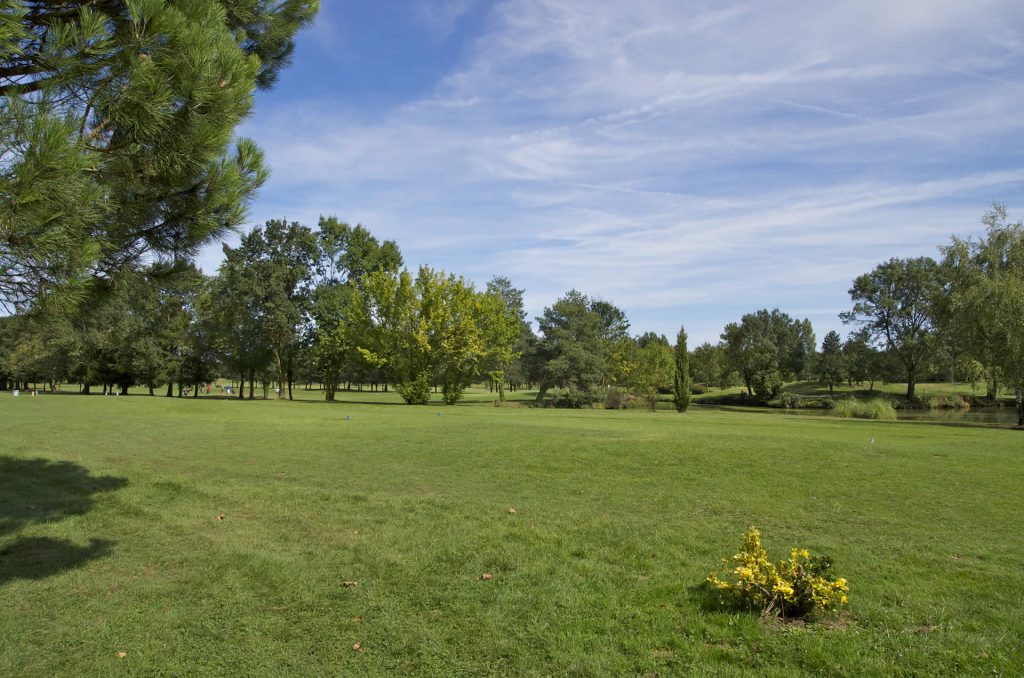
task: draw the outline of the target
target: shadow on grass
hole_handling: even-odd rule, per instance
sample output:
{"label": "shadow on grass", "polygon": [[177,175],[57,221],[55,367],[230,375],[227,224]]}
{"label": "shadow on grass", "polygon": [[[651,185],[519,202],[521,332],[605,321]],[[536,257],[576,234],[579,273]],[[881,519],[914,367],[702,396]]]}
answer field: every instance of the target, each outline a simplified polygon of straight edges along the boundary
{"label": "shadow on grass", "polygon": [[92,508],[95,502],[94,495],[117,490],[127,485],[127,479],[111,476],[93,477],[85,467],[71,462],[56,462],[43,459],[29,460],[0,456],[0,535],[11,534],[19,531],[28,524],[52,522],[68,516],[84,514]]}
{"label": "shadow on grass", "polygon": [[21,537],[9,545],[0,547],[0,586],[13,579],[41,579],[67,570],[76,568],[91,560],[108,555],[115,542],[103,539],[92,539],[88,546],[79,546],[67,540],[42,537]]}
{"label": "shadow on grass", "polygon": [[734,608],[725,601],[718,590],[711,584],[705,580],[700,583],[687,588],[689,602],[705,613],[722,612],[733,612]]}
{"label": "shadow on grass", "polygon": [[102,539],[92,539],[88,546],[80,546],[66,540],[17,535],[29,525],[53,523],[69,516],[84,514],[94,507],[96,495],[117,490],[127,485],[127,479],[113,476],[92,476],[85,467],[69,462],[56,462],[43,459],[29,460],[0,456],[0,536],[16,535],[17,539],[8,543],[0,543],[0,585],[13,578],[38,579],[79,566],[88,561],[108,554],[114,542]]}

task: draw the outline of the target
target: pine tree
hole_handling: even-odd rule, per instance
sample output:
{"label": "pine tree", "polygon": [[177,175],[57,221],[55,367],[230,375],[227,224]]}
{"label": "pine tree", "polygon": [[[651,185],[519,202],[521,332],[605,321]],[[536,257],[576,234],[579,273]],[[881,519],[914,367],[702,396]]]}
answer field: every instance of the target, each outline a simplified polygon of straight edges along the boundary
{"label": "pine tree", "polygon": [[689,371],[689,356],[687,346],[687,336],[685,330],[682,326],[677,336],[675,350],[675,372],[673,388],[673,402],[678,412],[686,412],[690,402],[691,379]]}
{"label": "pine tree", "polygon": [[157,259],[186,262],[204,245],[243,222],[247,202],[267,176],[260,151],[249,139],[232,140],[234,129],[251,110],[254,89],[271,85],[290,57],[294,32],[314,18],[319,0],[192,0],[184,3],[159,0],[13,0],[0,7],[0,195],[0,306],[14,312],[45,305],[68,308],[87,296],[92,288]]}

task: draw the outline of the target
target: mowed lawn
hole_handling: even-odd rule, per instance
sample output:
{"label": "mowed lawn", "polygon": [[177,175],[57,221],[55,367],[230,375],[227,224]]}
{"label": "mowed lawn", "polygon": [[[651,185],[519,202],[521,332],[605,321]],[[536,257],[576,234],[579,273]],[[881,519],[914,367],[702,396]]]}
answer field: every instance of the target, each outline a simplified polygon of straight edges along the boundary
{"label": "mowed lawn", "polygon": [[[728,412],[560,411],[468,404],[455,407],[57,395],[15,398],[0,393],[0,676],[101,675],[1020,675],[1024,670],[1024,527],[1024,431]],[[808,624],[767,622],[753,614],[722,610],[700,584],[738,546],[748,525],[759,526],[774,561],[796,546],[831,555],[852,589],[848,609]]]}

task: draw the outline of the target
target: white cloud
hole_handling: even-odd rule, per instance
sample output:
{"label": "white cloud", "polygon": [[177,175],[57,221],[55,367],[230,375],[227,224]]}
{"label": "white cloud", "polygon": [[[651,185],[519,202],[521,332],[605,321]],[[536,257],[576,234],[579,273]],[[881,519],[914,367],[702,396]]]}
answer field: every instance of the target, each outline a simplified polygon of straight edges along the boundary
{"label": "white cloud", "polygon": [[[510,0],[496,4],[465,61],[439,77],[436,91],[370,117],[328,82],[316,99],[282,101],[276,111],[250,122],[244,131],[263,145],[275,174],[253,209],[254,222],[277,215],[314,222],[320,212],[331,212],[399,241],[410,264],[425,262],[470,275],[481,283],[494,274],[507,274],[526,289],[531,312],[537,312],[570,286],[603,296],[659,325],[641,328],[671,333],[688,311],[701,317],[690,336],[711,336],[740,312],[770,305],[814,315],[824,308],[843,307],[850,278],[887,257],[930,254],[953,232],[970,232],[991,200],[1024,202],[1024,159],[1016,149],[1024,124],[1018,112],[1024,107],[1024,6],[1012,1],[877,0],[734,2]],[[472,6],[469,0],[444,0],[418,9],[433,31],[448,37]]]}

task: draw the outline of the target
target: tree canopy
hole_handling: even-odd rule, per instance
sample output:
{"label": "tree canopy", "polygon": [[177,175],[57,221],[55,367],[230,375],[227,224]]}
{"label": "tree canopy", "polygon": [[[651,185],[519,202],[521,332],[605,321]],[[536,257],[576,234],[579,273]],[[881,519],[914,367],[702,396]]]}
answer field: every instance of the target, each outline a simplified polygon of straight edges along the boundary
{"label": "tree canopy", "polygon": [[961,348],[981,364],[997,370],[1013,387],[1016,395],[1019,425],[1024,426],[1024,296],[1024,223],[1008,223],[1006,209],[997,205],[985,217],[986,235],[976,240],[953,238],[951,244],[943,248],[943,274],[945,285],[942,305],[942,319],[946,330],[956,338]]}
{"label": "tree canopy", "polygon": [[540,335],[537,350],[543,361],[538,399],[542,399],[548,389],[555,387],[567,390],[569,399],[583,403],[595,402],[602,397],[598,390],[612,381],[615,365],[614,354],[618,343],[630,339],[627,333],[629,324],[624,313],[610,302],[591,298],[576,290],[570,290],[537,318]]}
{"label": "tree canopy", "polygon": [[892,259],[878,266],[874,270],[855,279],[849,292],[854,304],[851,310],[840,315],[844,322],[858,324],[867,329],[873,339],[881,343],[895,354],[904,368],[907,380],[907,399],[914,399],[917,378],[935,348],[936,340],[934,329],[935,303],[940,291],[938,265],[930,256],[911,259]]}
{"label": "tree canopy", "polygon": [[744,315],[739,323],[729,323],[721,335],[725,346],[725,355],[730,367],[740,374],[749,394],[768,399],[778,394],[784,380],[794,379],[808,370],[814,353],[814,335],[809,320],[799,321],[776,309],[770,311],[763,309],[753,313]]}
{"label": "tree canopy", "polygon": [[233,139],[234,128],[250,112],[254,88],[270,86],[290,59],[295,32],[312,20],[318,8],[318,0],[195,0],[171,3],[158,0],[7,1],[0,10],[0,254],[0,303],[10,312],[46,305],[66,308],[85,297],[94,286],[159,258],[177,262],[193,257],[202,246],[243,223],[247,202],[268,176],[261,153],[250,139]]}

